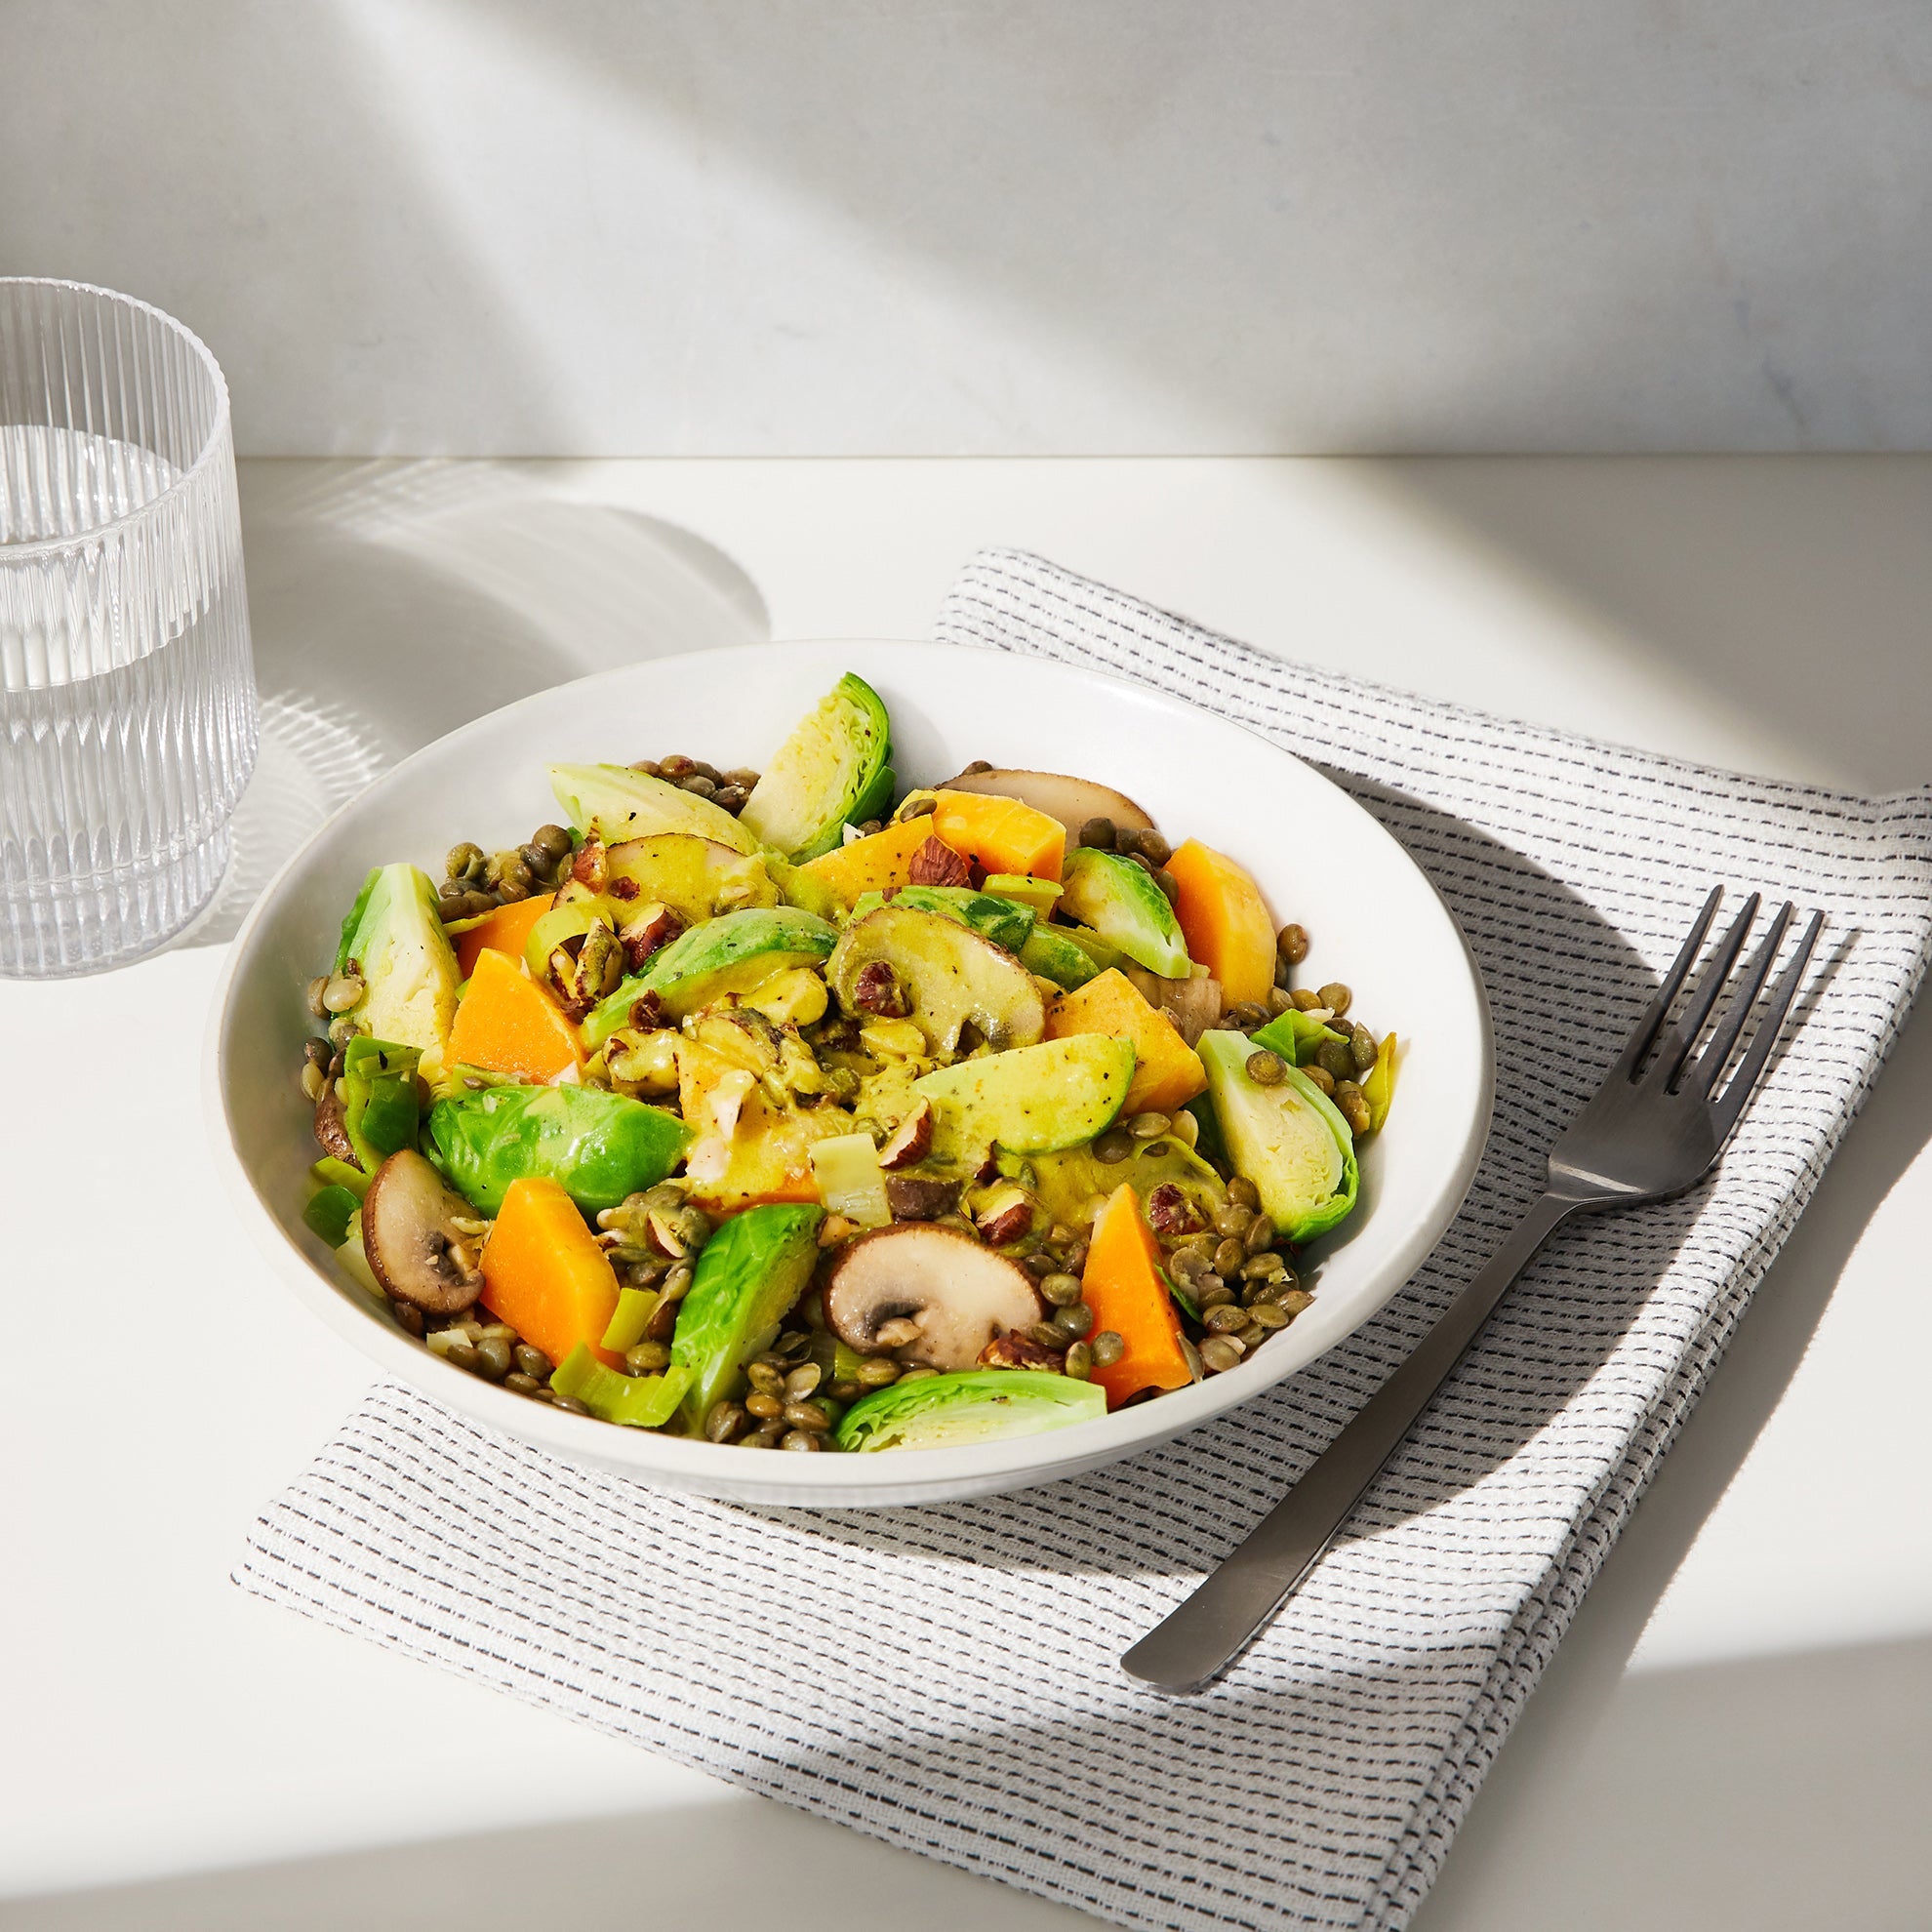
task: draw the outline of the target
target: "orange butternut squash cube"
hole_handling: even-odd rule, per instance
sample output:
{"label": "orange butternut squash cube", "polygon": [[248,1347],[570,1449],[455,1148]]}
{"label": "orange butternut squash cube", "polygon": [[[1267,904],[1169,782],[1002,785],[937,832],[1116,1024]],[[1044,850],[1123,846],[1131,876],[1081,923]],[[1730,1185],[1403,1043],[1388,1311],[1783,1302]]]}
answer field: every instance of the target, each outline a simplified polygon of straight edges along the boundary
{"label": "orange butternut squash cube", "polygon": [[520,961],[490,946],[480,951],[466,988],[458,1006],[449,1052],[449,1062],[507,1074],[532,1083],[543,1084],[582,1061],[577,1032],[561,1010],[525,973]]}
{"label": "orange butternut squash cube", "polygon": [[1208,1088],[1203,1063],[1165,1015],[1149,1003],[1118,969],[1108,969],[1078,988],[1062,993],[1052,1002],[1047,1014],[1046,1038],[1055,1039],[1077,1034],[1096,1034],[1128,1040],[1135,1048],[1136,1066],[1122,1110],[1131,1113],[1152,1109],[1170,1113]]}
{"label": "orange butternut squash cube", "polygon": [[890,826],[807,862],[800,869],[816,878],[849,906],[865,893],[909,884],[909,868],[912,857],[936,829],[930,817],[921,817]]}
{"label": "orange butternut squash cube", "polygon": [[500,906],[482,918],[477,925],[454,937],[453,944],[461,971],[466,979],[473,974],[481,951],[492,948],[514,958],[521,958],[531,929],[552,906],[553,895],[545,893]]}
{"label": "orange butternut squash cube", "polygon": [[964,855],[985,873],[1010,873],[1060,881],[1064,866],[1066,828],[1049,816],[1015,799],[989,794],[940,790],[929,829],[945,843]]}
{"label": "orange butternut squash cube", "polygon": [[1095,1311],[1095,1333],[1112,1330],[1126,1345],[1117,1362],[1091,1370],[1091,1380],[1105,1389],[1110,1410],[1147,1388],[1168,1390],[1187,1386],[1193,1378],[1183,1345],[1181,1324],[1161,1270],[1161,1253],[1131,1185],[1124,1184],[1111,1194],[1094,1224],[1082,1282],[1082,1300]]}
{"label": "orange butternut squash cube", "polygon": [[1173,852],[1165,868],[1176,883],[1175,911],[1192,959],[1209,967],[1228,1004],[1266,1003],[1272,986],[1276,949],[1276,928],[1255,880],[1232,859],[1191,838]]}
{"label": "orange butternut squash cube", "polygon": [[523,1177],[510,1184],[480,1257],[483,1306],[560,1365],[581,1342],[611,1366],[622,1358],[600,1346],[619,1301],[619,1285],[611,1263],[563,1187],[550,1177]]}

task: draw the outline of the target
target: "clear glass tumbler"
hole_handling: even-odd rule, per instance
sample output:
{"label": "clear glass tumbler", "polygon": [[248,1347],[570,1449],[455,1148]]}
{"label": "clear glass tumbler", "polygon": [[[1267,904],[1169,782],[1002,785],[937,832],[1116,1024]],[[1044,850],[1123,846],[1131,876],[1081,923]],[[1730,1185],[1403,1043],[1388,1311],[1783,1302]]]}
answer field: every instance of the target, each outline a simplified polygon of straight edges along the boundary
{"label": "clear glass tumbler", "polygon": [[59,281],[0,277],[0,975],[43,977],[94,971],[149,951],[184,928],[213,897],[228,859],[230,818],[257,759],[258,726],[227,390],[217,362],[190,331],[152,306],[98,288]]}

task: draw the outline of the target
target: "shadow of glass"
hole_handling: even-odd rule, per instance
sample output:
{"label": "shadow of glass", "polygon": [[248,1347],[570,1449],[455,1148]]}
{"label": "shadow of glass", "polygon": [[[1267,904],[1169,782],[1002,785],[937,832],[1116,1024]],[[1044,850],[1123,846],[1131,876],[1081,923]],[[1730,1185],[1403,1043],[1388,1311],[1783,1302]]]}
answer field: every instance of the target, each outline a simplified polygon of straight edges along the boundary
{"label": "shadow of glass", "polygon": [[258,771],[235,816],[233,859],[214,905],[177,946],[225,942],[279,866],[332,812],[397,761],[461,725],[539,690],[629,663],[684,650],[765,640],[769,627],[758,589],[735,562],[687,531],[626,508],[559,500],[524,471],[432,463],[339,465],[305,490],[301,501],[251,510],[253,468],[244,470],[244,530],[262,739]]}

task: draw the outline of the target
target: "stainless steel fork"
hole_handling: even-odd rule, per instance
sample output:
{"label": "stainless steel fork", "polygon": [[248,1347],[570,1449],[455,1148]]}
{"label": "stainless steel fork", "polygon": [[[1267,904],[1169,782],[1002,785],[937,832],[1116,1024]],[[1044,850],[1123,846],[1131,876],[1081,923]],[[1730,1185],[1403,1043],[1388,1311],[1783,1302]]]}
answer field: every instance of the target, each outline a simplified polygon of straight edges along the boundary
{"label": "stainless steel fork", "polygon": [[1155,1688],[1187,1693],[1210,1683],[1270,1620],[1325,1554],[1353,1508],[1542,1243],[1571,1214],[1667,1199],[1691,1187],[1710,1171],[1765,1069],[1817,941],[1823,916],[1813,913],[1764,1006],[1749,1047],[1721,1093],[1716,1090],[1773,967],[1794,910],[1784,905],[1745,970],[1741,984],[1702,1054],[1692,1052],[1742,952],[1760,903],[1753,893],[1722,938],[1695,991],[1651,1059],[1650,1052],[1704,943],[1722,894],[1713,888],[1660,989],[1597,1092],[1550,1150],[1545,1190],[1489,1263],[1460,1294],[1413,1352],[1313,1463],[1296,1487],[1182,1604],[1121,1659],[1128,1674]]}

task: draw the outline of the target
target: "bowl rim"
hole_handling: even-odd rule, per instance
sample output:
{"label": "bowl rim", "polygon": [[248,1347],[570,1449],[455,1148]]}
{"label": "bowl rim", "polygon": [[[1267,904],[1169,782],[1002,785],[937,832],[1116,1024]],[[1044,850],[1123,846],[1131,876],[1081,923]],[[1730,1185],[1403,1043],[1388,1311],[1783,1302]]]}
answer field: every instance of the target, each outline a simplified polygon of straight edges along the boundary
{"label": "bowl rim", "polygon": [[[238,928],[216,988],[204,1035],[201,1088],[206,1130],[230,1202],[274,1273],[314,1313],[391,1377],[448,1410],[583,1466],[622,1471],[646,1484],[715,1496],[759,1489],[761,1507],[879,1508],[1018,1489],[1067,1476],[1146,1450],[1241,1405],[1331,1352],[1399,1293],[1459,1215],[1487,1145],[1495,1072],[1491,1015],[1482,977],[1458,920],[1426,872],[1393,835],[1325,772],[1243,723],[1110,670],[979,646],[888,638],[799,637],[668,654],[548,686],[458,726],[409,754],[337,808],[275,871]],[[913,651],[941,658],[994,659],[1122,689],[1134,699],[1243,736],[1329,789],[1371,840],[1384,841],[1433,900],[1463,958],[1479,1075],[1456,1160],[1378,1273],[1356,1318],[1312,1356],[1274,1368],[1263,1354],[1227,1373],[1089,1422],[997,1442],[920,1450],[915,1457],[760,1457],[757,1470],[719,1468],[720,1445],[574,1416],[437,1363],[460,1384],[429,1386],[421,1346],[355,1301],[276,1221],[241,1155],[226,1105],[232,1008],[267,919],[321,841],[377,790],[398,785],[467,738],[570,691],[587,694],[649,670],[655,677],[692,666],[840,649]]]}

